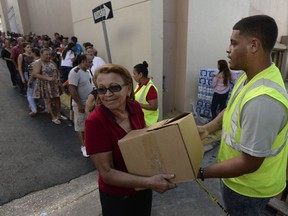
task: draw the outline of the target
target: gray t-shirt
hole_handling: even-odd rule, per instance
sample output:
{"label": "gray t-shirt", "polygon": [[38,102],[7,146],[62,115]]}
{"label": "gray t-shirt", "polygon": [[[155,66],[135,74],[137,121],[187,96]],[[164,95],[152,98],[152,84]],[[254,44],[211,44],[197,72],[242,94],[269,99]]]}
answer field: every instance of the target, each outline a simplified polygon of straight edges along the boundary
{"label": "gray t-shirt", "polygon": [[[84,106],[88,97],[88,96],[93,89],[91,77],[88,70],[87,71],[83,71],[79,66],[75,67],[69,72],[68,81],[69,79],[69,85],[73,85],[77,87],[77,91],[79,98]],[[72,106],[77,106],[77,105],[73,99],[72,104]]]}
{"label": "gray t-shirt", "polygon": [[269,152],[274,141],[276,137],[283,128],[287,122],[288,115],[285,106],[281,103],[275,99],[269,96],[265,95],[261,95],[247,102],[244,106],[241,112],[240,123],[242,129],[240,145],[242,151],[250,155],[257,157],[265,157],[269,156]]}

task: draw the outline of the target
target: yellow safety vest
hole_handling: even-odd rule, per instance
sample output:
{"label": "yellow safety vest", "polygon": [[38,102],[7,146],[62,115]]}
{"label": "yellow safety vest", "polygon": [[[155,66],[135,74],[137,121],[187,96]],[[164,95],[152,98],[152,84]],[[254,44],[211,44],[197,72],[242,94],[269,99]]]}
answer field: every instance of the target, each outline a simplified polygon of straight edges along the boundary
{"label": "yellow safety vest", "polygon": [[[234,95],[239,87],[243,85],[247,77],[245,73],[238,80],[234,88],[223,117],[222,137],[218,157],[218,162],[224,161],[239,156],[241,153],[239,146],[241,135],[240,118],[242,109],[249,100],[261,95],[269,95],[283,104],[288,112],[288,98],[284,83],[278,68],[273,63],[272,65],[258,74],[246,84],[238,95]],[[232,190],[240,194],[251,197],[257,197],[261,198],[274,196],[283,191],[286,185],[286,171],[288,147],[287,143],[288,131],[288,125],[287,123],[277,136],[273,144],[268,157],[265,158],[258,170],[252,173],[233,178],[222,179],[223,183]]]}
{"label": "yellow safety vest", "polygon": [[[147,85],[143,85],[139,91],[135,93],[135,100],[142,104],[149,104],[146,98],[150,88],[152,85],[156,90],[158,94],[158,91],[156,87],[150,79]],[[146,126],[149,126],[157,122],[159,117],[159,108],[156,109],[158,110],[151,110],[143,109],[142,107],[142,111],[143,111],[146,124]],[[139,88],[139,84],[137,84],[137,85],[134,92]]]}

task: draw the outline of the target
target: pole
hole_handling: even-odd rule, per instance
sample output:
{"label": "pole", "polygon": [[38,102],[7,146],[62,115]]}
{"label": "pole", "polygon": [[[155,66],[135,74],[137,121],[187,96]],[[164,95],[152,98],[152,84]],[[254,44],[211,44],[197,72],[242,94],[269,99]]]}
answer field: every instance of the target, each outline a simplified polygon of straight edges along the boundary
{"label": "pole", "polygon": [[112,63],[112,59],[111,56],[109,43],[108,38],[107,32],[106,25],[105,21],[103,19],[102,24],[104,35],[106,47],[108,59],[109,64],[110,63]]}

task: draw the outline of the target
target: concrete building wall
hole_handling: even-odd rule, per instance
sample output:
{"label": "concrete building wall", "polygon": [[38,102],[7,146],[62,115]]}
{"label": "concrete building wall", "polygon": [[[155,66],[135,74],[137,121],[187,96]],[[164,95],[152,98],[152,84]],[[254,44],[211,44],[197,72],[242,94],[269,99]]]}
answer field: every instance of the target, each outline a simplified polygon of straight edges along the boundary
{"label": "concrete building wall", "polygon": [[233,25],[240,19],[243,17],[248,16],[249,10],[249,0],[238,1],[236,0],[220,0],[216,1],[206,0],[201,1],[191,0],[189,2],[188,34],[187,53],[187,78],[188,82],[185,90],[189,92],[187,97],[182,101],[178,103],[178,109],[191,110],[192,108],[190,103],[195,104],[197,99],[198,85],[199,72],[201,68],[217,68],[217,61],[220,59],[227,59],[226,49],[230,42],[230,37]]}
{"label": "concrete building wall", "polygon": [[[146,0],[136,0],[116,1],[112,1],[112,5],[114,17],[105,21],[112,60],[112,63],[120,64],[124,66],[132,73],[133,67],[137,64],[142,63],[145,59],[148,63],[149,76],[153,77],[153,81],[158,88],[160,93],[159,104],[162,108],[162,83],[163,49],[163,1],[161,0],[154,1]],[[92,15],[92,10],[96,7],[108,1],[94,0],[96,1],[85,0],[80,2],[76,0],[71,0],[71,3],[74,31],[80,40],[80,44],[86,41],[89,41],[94,44],[98,51],[98,55],[108,62],[107,52],[102,25],[102,22],[95,24]]]}
{"label": "concrete building wall", "polygon": [[[133,66],[145,60],[149,63],[151,63],[152,56],[151,47],[151,1],[129,0],[131,1],[112,1],[112,5],[114,17],[105,21],[113,64],[114,63],[121,64],[132,70]],[[92,15],[92,9],[108,1],[95,0],[95,1],[84,0],[85,3],[81,3],[76,0],[72,0],[71,2],[74,30],[75,34],[81,39],[81,43],[88,41],[92,42],[98,51],[98,55],[102,57],[107,63],[108,60],[103,30],[101,22],[96,24],[94,22]],[[153,69],[149,67],[149,72],[150,70],[153,77]],[[78,7],[80,3],[83,7]]]}
{"label": "concrete building wall", "polygon": [[260,14],[266,14],[272,16],[276,21],[279,29],[278,40],[279,41],[281,40],[281,36],[286,35],[288,35],[288,1],[286,0],[279,0],[275,1],[269,0],[251,0],[250,10],[249,14],[251,15]]}
{"label": "concrete building wall", "polygon": [[[31,31],[41,35],[46,34],[53,38],[54,33],[57,32],[66,36],[73,36],[73,30],[72,17],[70,0],[25,0],[27,11],[28,16],[23,15],[23,19],[29,19],[30,29],[25,29],[24,33],[28,33]],[[19,2],[22,1],[24,0],[19,0]]]}
{"label": "concrete building wall", "polygon": [[288,21],[287,0],[281,0],[276,2],[271,0],[244,0],[240,1],[234,0],[220,0],[216,1],[208,0],[199,1],[195,0],[190,0],[189,3],[188,34],[187,53],[187,79],[190,82],[186,84],[186,90],[189,96],[177,103],[177,109],[182,110],[191,110],[192,108],[190,103],[195,104],[197,99],[198,84],[199,70],[202,68],[217,68],[217,59],[227,59],[226,49],[230,42],[230,37],[234,24],[242,18],[250,15],[265,14],[272,16],[277,22],[279,30],[279,37],[278,39],[279,43],[282,35],[287,35]]}
{"label": "concrete building wall", "polygon": [[[32,31],[40,35],[46,34],[52,37],[55,32],[59,32],[65,36],[72,36],[73,34],[72,16],[71,9],[70,0],[37,0],[39,1],[31,0],[2,0],[0,2],[2,10],[0,11],[2,20],[5,25],[3,25],[5,31],[12,31],[17,33],[26,34]],[[15,15],[15,24],[13,19],[14,19],[13,15]]]}

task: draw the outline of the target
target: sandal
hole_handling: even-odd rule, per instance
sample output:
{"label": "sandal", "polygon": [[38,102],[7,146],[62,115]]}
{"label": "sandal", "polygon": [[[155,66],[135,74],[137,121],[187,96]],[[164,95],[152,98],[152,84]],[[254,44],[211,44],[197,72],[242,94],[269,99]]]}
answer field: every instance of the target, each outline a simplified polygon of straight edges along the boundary
{"label": "sandal", "polygon": [[52,122],[58,125],[61,124],[61,121],[57,119],[52,119]]}

